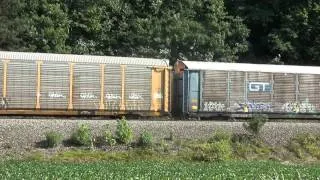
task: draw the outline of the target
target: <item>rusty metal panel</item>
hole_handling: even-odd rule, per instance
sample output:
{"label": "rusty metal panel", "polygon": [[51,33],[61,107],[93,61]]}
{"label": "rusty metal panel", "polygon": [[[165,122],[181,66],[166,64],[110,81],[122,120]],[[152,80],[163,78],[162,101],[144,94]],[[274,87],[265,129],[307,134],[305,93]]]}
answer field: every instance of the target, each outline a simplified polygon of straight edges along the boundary
{"label": "rusty metal panel", "polygon": [[294,74],[279,73],[275,73],[273,76],[274,81],[273,94],[274,94],[273,99],[273,111],[276,112],[291,112],[295,111],[294,103],[296,102],[296,75]]}
{"label": "rusty metal panel", "polygon": [[15,61],[11,61],[8,65],[7,89],[7,98],[8,108],[24,108],[33,109],[35,108],[36,96],[36,66],[37,68],[35,61],[33,62]]}
{"label": "rusty metal panel", "polygon": [[227,96],[227,76],[228,72],[224,71],[203,71],[202,90],[202,111],[206,111],[219,112],[226,111],[228,97]]}
{"label": "rusty metal panel", "polygon": [[41,109],[67,109],[68,104],[69,88],[69,65],[66,63],[64,64],[48,62],[44,62],[41,66],[41,87],[40,94],[41,92],[40,99]]}
{"label": "rusty metal panel", "polygon": [[246,72],[240,72],[233,71],[229,72],[229,94],[230,98],[229,102],[230,104],[229,111],[232,112],[241,112],[245,111],[241,105],[246,103],[247,99],[246,98],[247,94],[246,79]]}
{"label": "rusty metal panel", "polygon": [[104,84],[105,98],[105,108],[108,110],[120,110],[121,100],[121,70],[120,65],[115,65],[107,64],[105,67],[105,76],[104,80],[105,80]]}
{"label": "rusty metal panel", "polygon": [[134,110],[149,111],[151,106],[151,84],[152,70],[149,68],[139,66],[129,65],[127,67],[126,65],[125,76],[125,100],[126,110]]}
{"label": "rusty metal panel", "polygon": [[73,99],[73,105],[74,109],[91,110],[97,110],[99,109],[100,97],[100,68],[99,64],[75,64],[74,67],[74,72]]}

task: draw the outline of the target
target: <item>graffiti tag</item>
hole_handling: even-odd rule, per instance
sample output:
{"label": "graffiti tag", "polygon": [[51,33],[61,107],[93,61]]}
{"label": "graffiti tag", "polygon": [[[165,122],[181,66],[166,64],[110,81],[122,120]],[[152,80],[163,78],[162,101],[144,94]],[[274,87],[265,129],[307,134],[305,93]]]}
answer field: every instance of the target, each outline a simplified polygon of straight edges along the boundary
{"label": "graffiti tag", "polygon": [[283,104],[282,109],[285,112],[303,113],[311,113],[316,111],[316,109],[314,105],[308,102],[304,102],[300,103],[295,102],[289,103],[291,102]]}
{"label": "graffiti tag", "polygon": [[7,109],[8,105],[7,99],[4,97],[2,97],[1,100],[1,109]]}
{"label": "graffiti tag", "polygon": [[130,93],[129,95],[129,99],[132,100],[143,100],[143,98],[141,94],[137,93]]}
{"label": "graffiti tag", "polygon": [[210,101],[208,102],[204,102],[204,106],[203,110],[206,111],[213,111],[220,112],[225,111],[225,104],[224,104],[220,102],[214,102]]}
{"label": "graffiti tag", "polygon": [[80,98],[83,99],[95,99],[98,97],[92,93],[88,92],[83,92],[81,93],[80,94]]}
{"label": "graffiti tag", "polygon": [[240,106],[239,110],[243,112],[255,112],[260,111],[271,112],[272,110],[272,105],[269,103],[262,103],[252,102],[249,102],[245,103],[239,103],[238,105]]}
{"label": "graffiti tag", "polygon": [[48,97],[51,98],[61,98],[65,99],[66,97],[66,96],[59,92],[57,92],[51,91],[53,92],[48,92]]}
{"label": "graffiti tag", "polygon": [[105,98],[108,100],[120,100],[121,98],[122,97],[118,94],[109,94],[111,93],[107,94],[106,93]]}

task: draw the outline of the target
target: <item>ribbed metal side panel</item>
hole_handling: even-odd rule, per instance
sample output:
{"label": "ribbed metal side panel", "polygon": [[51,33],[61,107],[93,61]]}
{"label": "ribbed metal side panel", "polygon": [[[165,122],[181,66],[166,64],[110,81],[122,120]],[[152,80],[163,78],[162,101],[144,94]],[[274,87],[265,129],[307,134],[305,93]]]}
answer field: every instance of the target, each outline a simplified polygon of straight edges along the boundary
{"label": "ribbed metal side panel", "polygon": [[273,86],[274,91],[273,108],[274,112],[288,112],[284,106],[288,103],[292,103],[296,102],[296,75],[294,74],[283,74],[277,73],[275,74],[274,75],[274,88]]}
{"label": "ribbed metal side panel", "polygon": [[308,75],[304,74],[298,76],[298,83],[299,87],[298,92],[298,101],[301,103],[300,112],[319,112],[320,110],[320,106],[319,108],[320,102],[320,75]]}
{"label": "ribbed metal side panel", "polygon": [[202,111],[225,111],[226,109],[228,97],[227,96],[227,76],[228,72],[224,71],[204,71],[203,73],[202,96]]}
{"label": "ribbed metal side panel", "polygon": [[73,99],[73,103],[74,109],[80,109],[95,110],[99,109],[100,93],[100,68],[99,64],[94,65],[90,64],[75,64],[74,67],[74,78]]}
{"label": "ribbed metal side panel", "polygon": [[[272,89],[266,89],[269,88],[271,86],[272,82],[272,75],[271,73],[253,72],[248,72],[247,83],[248,88],[247,99],[249,102],[260,103],[270,103],[271,101]],[[250,85],[254,87],[252,88],[257,88],[253,90],[255,91],[250,91]]]}
{"label": "ribbed metal side panel", "polygon": [[320,102],[320,75],[299,75],[299,101],[302,102],[307,101],[314,104],[319,104]]}
{"label": "ribbed metal side panel", "polygon": [[126,110],[150,110],[151,102],[151,87],[152,81],[151,83],[152,72],[150,68],[148,68],[144,67],[131,65],[126,67],[125,76],[125,92]]}
{"label": "ribbed metal side panel", "polygon": [[40,89],[41,94],[40,99],[41,109],[67,109],[68,104],[69,90],[69,65],[67,64],[60,64],[56,63],[44,62],[41,66],[41,91]]}
{"label": "ribbed metal side panel", "polygon": [[0,94],[2,98],[3,96],[3,62],[0,61]]}
{"label": "ribbed metal side panel", "polygon": [[23,61],[11,61],[8,65],[7,84],[7,96],[8,108],[28,108],[32,109],[35,108],[36,94],[36,64],[35,62],[31,63],[27,63]]}
{"label": "ribbed metal side panel", "polygon": [[245,92],[246,93],[245,78],[245,72],[231,72],[229,73],[230,79],[229,78],[230,84],[230,111],[233,112],[242,111],[241,107],[241,103],[242,104],[246,102]]}
{"label": "ribbed metal side panel", "polygon": [[105,92],[105,103],[106,107],[104,107],[108,110],[120,110],[121,96],[121,70],[120,65],[111,65],[107,64],[105,67],[105,86],[104,84]]}

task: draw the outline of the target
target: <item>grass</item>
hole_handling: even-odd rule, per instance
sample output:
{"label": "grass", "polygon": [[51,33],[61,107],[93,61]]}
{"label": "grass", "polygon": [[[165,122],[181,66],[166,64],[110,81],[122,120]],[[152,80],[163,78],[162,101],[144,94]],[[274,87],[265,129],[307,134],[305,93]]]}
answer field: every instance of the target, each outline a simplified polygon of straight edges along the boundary
{"label": "grass", "polygon": [[109,161],[85,163],[75,163],[28,161],[5,161],[0,163],[0,179],[313,179],[320,178],[320,167],[315,165],[311,166],[291,165],[286,165],[269,161],[240,161],[216,163],[192,162],[148,161]]}

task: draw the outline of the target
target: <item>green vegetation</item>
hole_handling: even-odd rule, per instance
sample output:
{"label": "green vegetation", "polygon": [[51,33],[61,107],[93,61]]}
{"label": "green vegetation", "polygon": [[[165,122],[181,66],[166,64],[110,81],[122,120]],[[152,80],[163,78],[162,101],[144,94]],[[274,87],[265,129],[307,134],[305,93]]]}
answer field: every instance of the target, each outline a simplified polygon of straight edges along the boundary
{"label": "green vegetation", "polygon": [[133,133],[131,128],[129,126],[127,121],[125,117],[124,116],[119,120],[118,121],[117,128],[115,133],[117,142],[121,144],[128,144],[132,141],[133,137]]}
{"label": "green vegetation", "polygon": [[92,142],[92,138],[91,131],[89,127],[89,125],[85,124],[81,124],[78,129],[75,130],[72,134],[70,139],[72,144],[80,146],[90,146]]}
{"label": "green vegetation", "polygon": [[138,145],[144,147],[148,147],[152,145],[153,143],[153,137],[151,133],[145,130],[140,134],[140,136],[138,141]]}
{"label": "green vegetation", "polygon": [[144,161],[137,161],[127,162],[123,161],[111,162],[79,163],[57,163],[26,161],[22,162],[12,161],[8,161],[0,163],[0,179],[84,179],[314,179],[319,178],[320,168],[316,166],[283,165],[283,164],[272,162],[244,162],[212,163],[200,163],[178,162]]}
{"label": "green vegetation", "polygon": [[318,159],[320,159],[320,135],[308,134],[310,133],[306,134],[300,134],[293,138],[289,144],[288,147],[288,149],[294,153],[295,153],[296,156],[303,159],[310,157],[314,157]]}
{"label": "green vegetation", "polygon": [[259,135],[260,131],[263,126],[268,120],[268,116],[264,114],[254,114],[252,118],[250,118],[248,122],[243,124],[244,128],[250,133],[254,136],[257,137]]}
{"label": "green vegetation", "polygon": [[113,134],[109,128],[109,125],[106,125],[104,134],[103,135],[103,140],[107,145],[112,146],[116,145],[116,140]]}
{"label": "green vegetation", "polygon": [[55,132],[51,131],[51,132],[46,133],[46,146],[50,148],[52,148],[58,146],[60,144],[61,144],[63,137],[60,133]]}

